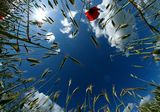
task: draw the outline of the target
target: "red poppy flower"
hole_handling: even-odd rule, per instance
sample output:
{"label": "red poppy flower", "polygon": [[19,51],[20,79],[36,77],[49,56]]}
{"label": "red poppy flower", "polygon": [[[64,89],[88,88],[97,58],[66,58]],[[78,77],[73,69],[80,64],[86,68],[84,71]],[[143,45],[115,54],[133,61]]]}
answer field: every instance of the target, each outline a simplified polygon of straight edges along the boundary
{"label": "red poppy flower", "polygon": [[4,17],[0,15],[0,20],[3,20],[4,18]]}
{"label": "red poppy flower", "polygon": [[97,8],[96,6],[91,8],[86,12],[85,13],[85,14],[89,21],[92,21],[98,18],[99,14],[98,10],[99,12],[99,8]]}

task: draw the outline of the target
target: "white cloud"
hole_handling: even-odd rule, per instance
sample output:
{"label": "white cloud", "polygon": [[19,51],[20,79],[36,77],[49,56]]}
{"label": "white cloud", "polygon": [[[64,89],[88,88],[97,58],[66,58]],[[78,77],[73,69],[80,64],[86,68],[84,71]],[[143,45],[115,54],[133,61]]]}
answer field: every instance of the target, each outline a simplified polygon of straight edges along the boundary
{"label": "white cloud", "polygon": [[77,13],[77,11],[70,11],[68,14],[69,17],[75,18],[75,17]]}
{"label": "white cloud", "polygon": [[[72,32],[71,32],[73,28],[72,29],[73,23],[67,18],[63,18],[65,19],[61,20],[61,25],[62,23],[63,28],[60,29],[60,33],[61,32],[64,34],[68,34],[69,39],[70,38],[73,38]],[[77,11],[70,11],[67,15],[73,19],[74,19],[77,13]]]}
{"label": "white cloud", "polygon": [[61,24],[65,27],[71,26],[72,24],[73,23],[69,22],[67,18],[63,18],[65,19],[61,21]]}
{"label": "white cloud", "polygon": [[72,28],[71,26],[66,26],[68,27],[65,27],[62,29],[59,30],[64,34],[67,34],[71,32]]}
{"label": "white cloud", "polygon": [[[134,112],[132,111],[138,112],[136,104],[132,103],[128,103],[128,105],[124,108],[123,112]],[[150,95],[146,95],[148,96],[143,97],[143,99],[141,99],[140,103],[139,101],[139,106],[142,106],[146,104],[147,103],[151,102],[152,98]]]}
{"label": "white cloud", "polygon": [[128,104],[123,111],[124,112],[132,112],[132,111],[135,106],[133,103],[128,103]]}
{"label": "white cloud", "polygon": [[54,42],[55,40],[55,36],[52,32],[48,32],[46,35],[45,39],[50,43]]}
{"label": "white cloud", "polygon": [[[108,40],[112,47],[115,47],[121,50],[125,50],[124,49],[126,45],[127,44],[136,37],[137,37],[135,31],[134,33],[135,24],[134,17],[130,14],[124,10],[119,11],[115,16],[115,14],[120,8],[120,6],[112,0],[103,0],[103,2],[97,6],[100,9],[100,13],[99,17],[95,21],[91,21],[90,23],[92,27],[94,32],[95,32],[96,37],[99,37],[104,35]],[[121,25],[129,25],[125,28],[122,28],[118,29]],[[98,22],[103,19],[104,19],[100,25]],[[106,8],[109,3],[110,5],[106,10]],[[111,9],[111,6],[114,6],[114,8]],[[109,22],[105,25],[104,24],[108,21]],[[110,19],[109,19],[112,15],[113,17]],[[102,28],[103,24],[104,26],[106,27]],[[126,38],[122,38],[125,36],[127,36]]]}
{"label": "white cloud", "polygon": [[57,54],[58,55],[61,51],[61,49],[59,48],[55,50],[55,54]]}
{"label": "white cloud", "polygon": [[99,37],[105,35],[105,30],[102,30],[96,22],[92,22],[90,23],[93,28],[93,30],[95,33],[96,37]]}
{"label": "white cloud", "polygon": [[139,105],[141,106],[144,105],[149,102],[150,102],[152,98],[150,97],[152,96],[148,95],[144,97],[143,96],[143,100],[142,98]]}
{"label": "white cloud", "polygon": [[25,103],[23,109],[22,107],[22,111],[28,112],[26,111],[33,112],[64,112],[62,108],[57,104],[51,101],[51,99],[49,98],[50,97],[42,93],[38,93],[40,92],[33,90],[25,94],[28,95],[32,93],[34,94],[32,96],[28,98],[27,102]]}
{"label": "white cloud", "polygon": [[3,65],[1,61],[0,64],[1,67]]}
{"label": "white cloud", "polygon": [[70,22],[69,21],[67,18],[63,18],[65,19],[61,21],[61,23],[63,26],[63,28],[59,30],[64,34],[69,34],[71,32],[72,28],[72,23]]}
{"label": "white cloud", "polygon": [[71,34],[70,33],[68,37],[70,38],[74,38],[75,37]]}
{"label": "white cloud", "polygon": [[61,52],[61,49],[56,49],[57,54],[58,53]]}
{"label": "white cloud", "polygon": [[63,26],[63,28],[59,30],[64,34],[67,34],[71,32],[72,28],[72,23],[70,22],[69,21],[67,18],[63,18],[65,19],[61,21],[61,23]]}

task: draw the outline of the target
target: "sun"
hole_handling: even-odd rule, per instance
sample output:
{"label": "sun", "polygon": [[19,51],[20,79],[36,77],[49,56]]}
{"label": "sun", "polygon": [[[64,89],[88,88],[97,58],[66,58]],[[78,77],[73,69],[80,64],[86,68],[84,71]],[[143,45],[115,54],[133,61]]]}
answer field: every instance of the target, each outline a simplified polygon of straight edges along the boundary
{"label": "sun", "polygon": [[39,22],[44,22],[45,19],[47,15],[47,11],[40,8],[36,9],[35,8],[34,14],[35,15],[33,15],[35,20]]}

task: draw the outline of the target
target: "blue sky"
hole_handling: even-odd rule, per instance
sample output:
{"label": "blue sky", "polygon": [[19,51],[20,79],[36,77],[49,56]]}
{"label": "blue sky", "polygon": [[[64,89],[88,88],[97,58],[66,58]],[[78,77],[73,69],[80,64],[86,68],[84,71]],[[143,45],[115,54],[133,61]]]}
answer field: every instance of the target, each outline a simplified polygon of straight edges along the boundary
{"label": "blue sky", "polygon": [[[72,88],[73,90],[76,86],[80,87],[80,91],[74,98],[71,103],[71,106],[74,106],[79,103],[82,103],[82,99],[84,95],[86,87],[91,84],[94,86],[94,94],[98,94],[105,89],[108,93],[111,98],[112,90],[112,85],[116,86],[117,91],[119,91],[123,88],[130,87],[144,86],[145,84],[137,80],[131,78],[129,74],[134,74],[142,78],[150,81],[151,80],[159,81],[159,65],[151,60],[143,60],[143,58],[139,56],[127,57],[119,55],[114,56],[112,60],[110,59],[110,55],[118,53],[116,48],[110,47],[109,43],[108,43],[107,39],[102,36],[98,40],[101,46],[98,48],[95,47],[91,40],[91,35],[94,35],[94,33],[88,30],[88,24],[81,23],[80,27],[80,31],[77,37],[73,39],[67,38],[67,35],[60,33],[59,29],[63,27],[59,21],[63,19],[62,15],[57,14],[60,12],[51,12],[50,15],[56,22],[52,25],[48,24],[44,26],[49,32],[53,32],[56,38],[55,40],[60,44],[60,48],[63,53],[67,55],[70,55],[74,57],[79,60],[83,64],[80,66],[75,64],[71,61],[67,61],[64,66],[62,70],[58,73],[54,79],[61,78],[60,83],[56,86],[52,80],[39,90],[40,91],[46,93],[51,87],[53,91],[60,89],[62,93],[59,103],[63,108],[64,105],[65,97],[67,90],[68,79],[72,79],[73,83]],[[52,69],[53,72],[48,75],[46,80],[49,80],[56,72],[63,58],[62,54],[57,56],[54,56],[50,58],[42,60],[43,63],[34,67],[29,67],[28,63],[24,63],[22,67],[25,71],[26,68],[28,72],[24,74],[29,77],[32,76],[39,77],[43,71],[46,67]],[[46,51],[41,50],[37,50],[31,56],[38,58]],[[141,37],[150,34],[147,29],[145,30],[137,35]],[[143,68],[135,68],[131,65],[139,65],[146,66]],[[97,0],[94,4],[101,3]],[[140,26],[144,24],[142,23],[137,25]],[[79,15],[75,18],[78,19]],[[37,88],[40,86],[38,84]]]}

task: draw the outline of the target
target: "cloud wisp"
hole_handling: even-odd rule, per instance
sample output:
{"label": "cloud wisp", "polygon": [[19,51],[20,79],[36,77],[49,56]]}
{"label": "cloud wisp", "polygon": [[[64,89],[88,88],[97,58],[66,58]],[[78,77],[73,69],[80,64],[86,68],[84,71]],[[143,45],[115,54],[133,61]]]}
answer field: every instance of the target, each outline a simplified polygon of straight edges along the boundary
{"label": "cloud wisp", "polygon": [[55,40],[55,36],[52,32],[48,32],[46,35],[45,39],[49,42],[47,43],[53,43]]}
{"label": "cloud wisp", "polygon": [[[60,29],[60,32],[64,34],[68,34],[69,39],[70,38],[71,38],[75,37],[72,35],[73,23],[67,18],[63,18],[65,19],[61,20],[61,25],[62,23],[63,28]],[[74,19],[77,13],[77,11],[70,11],[67,15],[73,19]]]}
{"label": "cloud wisp", "polygon": [[148,96],[143,97],[141,100],[139,105],[141,106],[145,105],[145,104],[150,102],[152,99],[150,95],[146,95]]}
{"label": "cloud wisp", "polygon": [[52,100],[48,97],[50,96],[44,95],[46,94],[41,93],[38,91],[33,90],[25,94],[26,96],[33,93],[33,95],[27,99],[27,102],[25,103],[23,109],[22,107],[22,111],[28,112],[26,111],[33,112],[64,112],[62,108],[57,104],[51,101]]}

